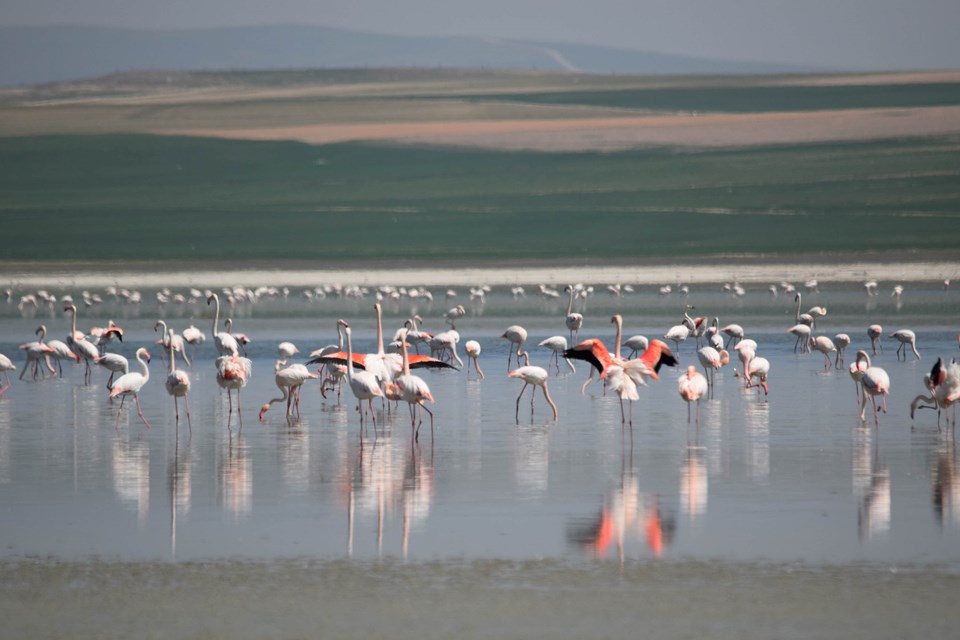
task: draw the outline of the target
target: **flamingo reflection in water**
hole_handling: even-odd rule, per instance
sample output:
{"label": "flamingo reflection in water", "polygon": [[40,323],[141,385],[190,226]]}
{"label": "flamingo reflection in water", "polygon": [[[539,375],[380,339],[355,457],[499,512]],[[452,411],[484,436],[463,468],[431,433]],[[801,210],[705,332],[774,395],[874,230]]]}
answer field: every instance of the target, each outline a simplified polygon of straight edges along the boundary
{"label": "flamingo reflection in water", "polygon": [[660,557],[666,545],[672,541],[676,526],[675,520],[663,516],[658,496],[640,491],[638,478],[631,474],[625,474],[620,487],[612,491],[605,497],[599,513],[596,517],[576,519],[568,524],[567,533],[568,541],[598,558],[605,557],[611,547],[615,545],[618,559],[623,562],[629,540],[643,540],[653,557]]}

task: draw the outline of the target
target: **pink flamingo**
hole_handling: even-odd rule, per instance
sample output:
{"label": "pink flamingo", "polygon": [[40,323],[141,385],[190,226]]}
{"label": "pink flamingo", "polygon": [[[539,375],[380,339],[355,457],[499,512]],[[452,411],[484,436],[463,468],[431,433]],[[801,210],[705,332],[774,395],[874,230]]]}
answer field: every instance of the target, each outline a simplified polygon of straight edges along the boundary
{"label": "pink flamingo", "polygon": [[707,393],[708,389],[707,378],[703,375],[699,373],[694,365],[689,365],[686,373],[678,378],[678,392],[682,399],[686,401],[688,408],[688,425],[690,422],[690,405],[693,401],[697,401],[697,408],[696,423],[699,424],[700,402],[701,398]]}
{"label": "pink flamingo", "polygon": [[872,404],[875,418],[875,428],[879,425],[878,414],[875,399],[879,395],[883,398],[882,409],[886,414],[885,396],[889,394],[890,388],[890,379],[885,370],[871,365],[870,357],[865,351],[861,350],[857,352],[857,362],[864,361],[866,366],[861,379],[862,400],[861,405],[860,420],[865,422],[865,411],[867,398],[869,394]]}
{"label": "pink flamingo", "polygon": [[190,414],[189,405],[187,397],[191,388],[191,381],[187,373],[176,368],[175,364],[176,356],[174,337],[174,329],[168,329],[169,337],[167,344],[169,351],[169,371],[165,381],[165,388],[168,394],[174,399],[175,407],[176,423],[179,424],[179,411],[178,398],[184,398],[188,421],[188,425],[192,431],[192,424]]}

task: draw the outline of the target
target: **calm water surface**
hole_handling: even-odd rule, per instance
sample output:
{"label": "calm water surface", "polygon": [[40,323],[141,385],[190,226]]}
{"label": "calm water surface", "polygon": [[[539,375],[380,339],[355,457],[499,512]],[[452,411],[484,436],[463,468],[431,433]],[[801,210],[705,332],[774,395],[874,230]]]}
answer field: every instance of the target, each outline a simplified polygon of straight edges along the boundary
{"label": "calm water surface", "polygon": [[[118,351],[127,355],[154,341],[153,322],[165,317],[180,331],[192,321],[208,334],[191,371],[192,428],[175,424],[173,402],[163,389],[164,366],[154,345],[150,381],[140,397],[150,431],[126,404],[115,429],[118,403],[108,401],[103,370],[85,387],[81,367],[67,367],[64,379],[16,380],[0,401],[0,499],[5,563],[11,576],[27,570],[26,584],[54,566],[84,567],[119,593],[126,592],[126,563],[163,575],[168,563],[227,579],[251,563],[294,576],[312,565],[347,573],[347,583],[401,573],[422,587],[451,582],[501,572],[500,584],[523,584],[552,594],[574,587],[590,593],[610,579],[597,567],[620,566],[616,581],[649,580],[629,573],[661,566],[667,590],[686,592],[718,570],[728,583],[759,575],[754,598],[783,566],[830,572],[872,584],[888,571],[933,572],[951,584],[960,563],[960,461],[952,430],[938,430],[934,411],[909,416],[909,404],[937,356],[956,357],[960,294],[931,286],[908,291],[899,305],[885,293],[870,299],[859,288],[838,286],[804,298],[804,309],[818,303],[830,310],[815,333],[852,335],[847,361],[868,344],[864,327],[878,321],[888,332],[905,326],[916,331],[922,360],[896,361],[892,340],[874,362],[889,372],[893,388],[878,430],[859,422],[853,383],[845,371],[824,370],[823,356],[793,354],[793,301],[756,290],[739,299],[705,287],[688,298],[700,314],[740,323],[771,363],[769,398],[743,388],[730,365],[718,375],[714,399],[703,403],[699,426],[687,423],[687,408],[676,392],[680,369],[663,369],[660,380],[640,390],[632,429],[621,424],[619,402],[595,382],[581,395],[588,365],[551,370],[550,389],[561,414],[556,425],[538,393],[532,417],[526,394],[517,424],[513,413],[522,382],[507,378],[507,342],[497,337],[511,323],[526,326],[532,363],[546,366],[549,354],[535,344],[550,335],[564,335],[565,302],[495,292],[457,325],[464,339],[481,341],[484,381],[460,372],[423,372],[436,398],[434,436],[426,422],[414,444],[406,406],[377,417],[382,429],[362,435],[350,390],[323,398],[315,383],[302,389],[302,420],[287,422],[279,403],[258,423],[258,406],[278,394],[272,377],[277,342],[292,339],[304,353],[334,341],[336,317],[351,321],[358,351],[375,351],[372,299],[307,302],[297,296],[225,309],[252,339],[253,378],[242,392],[242,425],[216,384],[207,305],[169,305],[112,303],[80,312],[80,330],[112,318],[127,330]],[[586,303],[583,337],[613,340],[612,312],[625,315],[625,334],[661,335],[681,318],[684,299],[643,292],[619,299],[598,293]],[[13,304],[0,309],[0,351],[23,363],[18,347],[41,321],[61,340],[69,325],[59,306],[22,315]],[[386,338],[415,310],[425,317],[425,330],[441,331],[443,312],[455,303],[439,299],[431,304],[385,304]],[[695,361],[693,340],[680,346],[682,366]],[[801,597],[813,598],[823,587],[813,578]],[[75,577],[45,575],[43,579],[72,585]],[[550,577],[531,577],[531,562]],[[228,635],[245,636],[251,629],[236,627]]]}

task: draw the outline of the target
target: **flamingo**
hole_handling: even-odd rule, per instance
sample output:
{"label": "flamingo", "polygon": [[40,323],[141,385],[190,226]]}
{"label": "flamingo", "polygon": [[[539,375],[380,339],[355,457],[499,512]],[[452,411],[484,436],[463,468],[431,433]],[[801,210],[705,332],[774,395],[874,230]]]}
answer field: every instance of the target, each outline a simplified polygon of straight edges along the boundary
{"label": "flamingo", "polygon": [[110,376],[105,387],[109,390],[113,388],[113,379],[116,374],[126,375],[129,371],[129,363],[126,357],[119,354],[111,353],[106,353],[102,356],[98,356],[96,363],[111,372]]}
{"label": "flamingo", "polygon": [[[500,337],[508,340],[511,344],[516,345],[517,364],[519,365],[519,360],[522,355],[525,359],[525,363],[529,364],[529,353],[522,351],[523,345],[527,338],[527,331],[522,326],[516,325],[512,325],[506,329]],[[512,346],[508,352],[508,364],[507,368],[509,372],[513,354]]]}
{"label": "flamingo", "polygon": [[697,355],[700,362],[704,369],[705,378],[708,383],[708,391],[712,398],[714,384],[714,380],[715,372],[729,362],[729,353],[725,350],[718,351],[712,347],[707,346],[698,350]]}
{"label": "flamingo", "polygon": [[671,327],[663,337],[665,340],[669,340],[675,343],[678,356],[679,354],[679,348],[680,342],[684,341],[690,336],[690,328],[685,324],[679,324]]}
{"label": "flamingo", "polygon": [[[748,362],[755,356],[758,346],[755,340],[749,339],[744,339],[733,348],[738,352],[738,357],[742,366],[745,385],[749,385],[750,380],[746,373]],[[735,369],[734,374],[735,377],[740,375],[740,372]]]}
{"label": "flamingo", "polygon": [[250,338],[244,333],[236,333],[232,332],[233,322],[232,318],[229,317],[224,320],[224,325],[227,333],[233,337],[237,344],[239,349],[243,352],[244,356],[246,356],[245,346],[251,342]]}
{"label": "flamingo", "polygon": [[466,342],[465,347],[466,354],[469,359],[467,365],[467,375],[469,379],[470,362],[472,360],[481,381],[485,377],[479,365],[479,361],[478,359],[481,352],[481,347],[478,341],[474,340],[470,340]]}
{"label": "flamingo", "polygon": [[869,394],[872,404],[875,418],[875,428],[879,425],[877,409],[875,399],[878,395],[883,397],[882,411],[886,412],[885,401],[885,396],[889,394],[890,388],[890,378],[884,369],[872,366],[869,355],[861,349],[857,354],[857,362],[864,361],[866,366],[861,379],[861,407],[860,418],[861,422],[865,422],[865,411],[867,398]]}
{"label": "flamingo", "polygon": [[67,359],[72,360],[78,364],[80,360],[80,356],[75,353],[67,344],[59,340],[53,339],[46,343],[51,350],[49,355],[56,359],[60,377],[63,378],[62,365],[62,360]]}
{"label": "flamingo", "polygon": [[279,359],[275,365],[275,384],[282,393],[280,397],[271,399],[261,407],[258,419],[262,421],[265,414],[273,403],[286,401],[286,419],[291,418],[291,401],[293,401],[299,418],[299,389],[307,380],[319,378],[318,374],[311,373],[304,364],[293,364],[285,367],[285,359]]}
{"label": "flamingo", "polygon": [[[343,379],[346,375],[346,365],[333,362],[323,364],[325,375],[324,380],[322,381],[320,390],[323,397],[326,397],[326,391],[336,388],[338,392],[338,400],[340,395],[340,385]],[[311,352],[309,364],[314,363],[315,359],[332,355],[343,352],[343,337],[342,328],[338,322],[337,327],[338,339],[339,341],[337,345],[331,344]],[[328,390],[327,384],[331,385]]]}
{"label": "flamingo", "polygon": [[172,346],[175,352],[180,353],[188,367],[192,367],[190,360],[186,355],[183,337],[168,329],[166,322],[162,320],[157,320],[154,326],[154,331],[161,330],[161,339],[157,341],[165,350]]}
{"label": "flamingo", "polygon": [[[119,427],[119,419],[125,398],[129,395],[134,396],[139,416],[149,430],[151,426],[143,414],[139,401],[139,392],[149,380],[149,369],[148,364],[151,358],[146,348],[141,347],[136,351],[135,358],[141,365],[144,373],[130,372],[119,377],[114,383],[109,393],[110,399],[121,395],[121,401],[117,416],[115,427]],[[140,357],[146,357],[146,362]]]}
{"label": "flamingo", "polygon": [[211,293],[207,300],[208,306],[211,302],[215,303],[215,311],[211,331],[215,346],[220,356],[231,356],[239,353],[239,346],[235,338],[228,332],[221,332],[218,330],[220,310],[220,301],[217,293]]}
{"label": "flamingo", "polygon": [[874,356],[877,355],[877,344],[879,343],[881,352],[883,350],[882,343],[882,335],[883,333],[882,326],[878,324],[873,324],[867,327],[867,334],[871,341],[872,352]]}
{"label": "flamingo", "polygon": [[[611,323],[615,324],[616,328],[615,343],[615,353],[611,356],[613,365],[619,363],[624,359],[621,356],[622,322],[622,316],[616,313],[611,319]],[[604,396],[606,392],[606,387],[608,382],[603,374],[604,370],[602,368],[591,367],[587,378],[581,388],[581,394],[585,396],[585,388],[592,382],[595,368],[601,373],[600,378],[604,380]],[[635,395],[630,392],[629,387],[621,389],[617,392],[621,395],[621,410],[622,406],[623,393],[629,396]],[[601,342],[597,341],[602,348],[603,352],[608,354],[605,345]],[[592,344],[589,340],[580,345]],[[568,362],[571,362],[564,352],[564,355]],[[619,384],[619,378],[615,377],[616,380]],[[631,406],[631,417],[632,415],[632,404]]]}
{"label": "flamingo", "polygon": [[[411,427],[414,428],[415,415],[417,407],[428,412],[430,416],[431,432],[431,440],[434,434],[434,419],[433,412],[424,405],[424,401],[435,402],[428,385],[423,379],[410,373],[410,369],[406,343],[406,330],[403,331],[401,341],[402,372],[395,379],[393,384],[398,388],[400,398],[408,403],[411,414]],[[414,433],[414,441],[418,440],[419,428],[422,423],[422,417],[416,425]]]}
{"label": "flamingo", "polygon": [[[917,408],[936,408],[938,412],[938,431],[940,428],[940,412],[954,406],[953,424],[956,425],[956,404],[960,399],[960,364],[953,362],[948,366],[944,365],[942,358],[939,359],[925,379],[930,395],[918,395],[911,403],[911,419],[913,419]],[[946,423],[950,425],[950,418],[948,414]]]}
{"label": "flamingo", "polygon": [[691,335],[695,337],[697,341],[697,346],[701,347],[701,340],[707,327],[707,317],[703,316],[694,318],[689,315],[689,310],[695,309],[695,307],[691,305],[686,305],[684,313],[684,318],[683,323],[689,330]]}
{"label": "flamingo", "polygon": [[844,365],[844,352],[847,346],[851,345],[851,339],[849,335],[845,333],[837,333],[835,336],[833,341],[837,349],[837,354],[834,363],[835,368]]}
{"label": "flamingo", "polygon": [[0,398],[2,398],[4,392],[12,386],[9,379],[8,372],[16,370],[16,367],[8,356],[0,353],[0,372],[2,372],[6,381],[6,388],[0,383]]}
{"label": "flamingo", "polygon": [[220,387],[227,390],[229,407],[228,420],[228,428],[233,407],[231,391],[237,390],[237,407],[239,422],[242,429],[242,416],[240,398],[240,390],[245,387],[252,373],[252,361],[235,352],[218,357],[215,363],[217,370],[217,382]]}
{"label": "flamingo", "polygon": [[564,290],[569,294],[568,305],[565,320],[565,324],[570,332],[570,342],[572,343],[576,340],[583,323],[583,315],[572,311],[575,290],[573,286],[567,285]]}
{"label": "flamingo", "polygon": [[533,416],[535,390],[538,386],[542,388],[545,397],[553,412],[553,418],[555,423],[559,416],[557,408],[550,396],[547,385],[548,374],[546,370],[540,367],[531,365],[525,365],[508,373],[508,377],[521,379],[525,382],[516,402],[516,422],[519,423],[519,406],[520,400],[527,386],[533,386],[531,398],[531,420]]}
{"label": "flamingo", "polygon": [[206,338],[205,334],[200,330],[191,324],[188,328],[183,330],[182,335],[185,342],[191,345],[193,358],[195,358],[196,347],[203,343]]}
{"label": "flamingo", "polygon": [[464,306],[458,304],[457,306],[447,311],[445,315],[445,321],[449,324],[452,329],[455,329],[455,321],[467,315]]}
{"label": "flamingo", "polygon": [[811,337],[809,341],[809,345],[811,349],[821,352],[825,358],[825,369],[829,369],[834,364],[830,361],[828,353],[837,352],[837,350],[832,340],[825,336],[819,336],[815,337]]}
{"label": "flamingo", "polygon": [[347,323],[342,319],[337,322],[343,327],[347,343],[347,380],[354,395],[358,402],[357,408],[360,413],[361,431],[362,435],[363,419],[364,415],[362,401],[367,401],[376,432],[376,419],[372,403],[374,397],[385,397],[376,376],[368,370],[355,371],[352,346],[351,329]]}
{"label": "flamingo", "polygon": [[188,397],[191,387],[191,381],[188,374],[182,370],[176,369],[176,354],[174,336],[174,331],[171,327],[168,331],[167,347],[169,351],[169,371],[165,381],[165,388],[168,394],[174,399],[175,409],[176,423],[179,424],[179,411],[178,398],[182,397],[185,402],[186,412],[188,420],[188,424],[192,433],[192,424],[189,407]]}
{"label": "flamingo", "polygon": [[863,374],[867,367],[866,361],[861,360],[857,360],[851,364],[848,369],[849,374],[855,383],[855,390],[857,405],[859,409],[861,402],[861,385]]}
{"label": "flamingo", "polygon": [[48,357],[54,350],[43,342],[47,332],[45,325],[41,325],[35,330],[35,334],[40,336],[39,340],[25,343],[18,347],[26,352],[26,361],[19,377],[21,381],[28,368],[32,365],[33,371],[33,379],[36,380],[37,374],[40,369],[40,363],[42,359],[46,367],[53,375],[57,375],[50,363]]}
{"label": "flamingo", "polygon": [[[553,336],[540,342],[538,346],[551,350],[553,354],[550,359],[556,363],[556,370],[559,375],[559,357],[568,347],[566,338],[562,336]],[[569,360],[565,359],[572,372],[576,371],[575,367]]]}
{"label": "flamingo", "polygon": [[122,343],[123,335],[123,329],[116,325],[113,320],[109,320],[107,328],[96,327],[92,327],[89,332],[90,336],[96,338],[96,345],[102,354],[106,347],[114,338]]}
{"label": "flamingo", "polygon": [[[759,396],[759,387],[763,388],[765,396],[768,395],[767,379],[770,368],[770,363],[766,358],[760,357],[754,355],[748,364],[745,370],[745,375],[749,383],[746,387],[758,386],[758,398]],[[759,380],[757,385],[752,385],[752,378],[756,377]]]}
{"label": "flamingo", "polygon": [[906,348],[909,344],[917,360],[922,359],[916,348],[916,334],[911,330],[905,329],[901,329],[889,334],[889,337],[894,338],[901,343],[897,350],[897,358],[899,361],[901,352],[902,352],[904,361],[906,360]]}
{"label": "flamingo", "polygon": [[67,303],[63,311],[72,313],[71,330],[67,337],[66,343],[73,351],[79,357],[83,359],[85,363],[84,383],[88,385],[91,375],[90,361],[96,362],[100,356],[99,351],[92,343],[85,339],[84,334],[76,330],[76,323],[77,307],[72,303]]}
{"label": "flamingo", "polygon": [[686,401],[688,408],[688,425],[690,422],[690,405],[693,401],[697,401],[697,410],[696,423],[699,424],[700,402],[701,398],[708,392],[708,382],[706,377],[698,372],[694,365],[689,365],[686,373],[678,378],[678,391],[682,399]]}
{"label": "flamingo", "polygon": [[283,362],[292,358],[301,351],[291,342],[285,341],[278,344],[278,353],[279,357]]}
{"label": "flamingo", "polygon": [[739,343],[744,337],[744,330],[740,324],[730,324],[720,329],[720,332],[730,336],[724,347],[725,349],[729,350],[730,344],[735,340]]}
{"label": "flamingo", "polygon": [[[463,362],[457,353],[456,346],[460,339],[459,331],[452,329],[446,331],[440,332],[428,339],[427,343],[431,351],[431,357],[436,353],[438,357],[437,360],[441,361],[446,351],[449,351],[453,360],[457,362],[460,367],[463,367]],[[408,356],[408,360],[419,359],[423,357],[418,355]]]}
{"label": "flamingo", "polygon": [[798,323],[787,330],[787,332],[796,335],[796,339],[794,347],[794,352],[805,353],[809,351],[809,346],[811,331],[811,326],[803,323]]}
{"label": "flamingo", "polygon": [[629,358],[633,358],[639,353],[645,351],[649,344],[647,337],[642,335],[634,335],[623,342],[621,346],[632,350],[631,351]]}

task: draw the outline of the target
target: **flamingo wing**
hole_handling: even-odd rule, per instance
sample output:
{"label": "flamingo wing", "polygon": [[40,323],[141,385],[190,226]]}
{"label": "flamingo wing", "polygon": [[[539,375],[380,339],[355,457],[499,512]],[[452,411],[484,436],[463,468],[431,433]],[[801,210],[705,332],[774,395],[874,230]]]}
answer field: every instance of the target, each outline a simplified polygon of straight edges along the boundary
{"label": "flamingo wing", "polygon": [[[348,356],[347,352],[340,351],[334,353],[318,356],[311,359],[305,364],[329,364],[346,365],[348,361]],[[366,370],[365,361],[367,354],[353,354],[352,360],[353,366],[362,370]]]}

